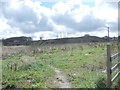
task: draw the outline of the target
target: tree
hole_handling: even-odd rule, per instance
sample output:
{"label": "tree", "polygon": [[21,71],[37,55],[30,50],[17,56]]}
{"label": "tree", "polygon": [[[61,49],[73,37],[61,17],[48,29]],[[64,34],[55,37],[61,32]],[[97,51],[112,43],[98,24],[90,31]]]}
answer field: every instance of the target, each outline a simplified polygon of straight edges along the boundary
{"label": "tree", "polygon": [[43,37],[41,35],[40,37],[40,44],[41,46],[42,42]]}
{"label": "tree", "polygon": [[41,37],[40,35],[40,42],[43,38],[42,35]]}

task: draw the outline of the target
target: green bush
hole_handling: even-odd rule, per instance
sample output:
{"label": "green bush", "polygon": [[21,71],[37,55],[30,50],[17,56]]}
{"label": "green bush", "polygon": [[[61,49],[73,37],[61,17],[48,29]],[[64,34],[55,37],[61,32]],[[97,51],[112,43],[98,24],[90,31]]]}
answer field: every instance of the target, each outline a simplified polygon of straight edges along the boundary
{"label": "green bush", "polygon": [[114,87],[116,90],[120,90],[120,79],[119,77],[114,86]]}
{"label": "green bush", "polygon": [[96,82],[96,88],[101,89],[102,88],[106,88],[106,79],[104,77],[100,77]]}

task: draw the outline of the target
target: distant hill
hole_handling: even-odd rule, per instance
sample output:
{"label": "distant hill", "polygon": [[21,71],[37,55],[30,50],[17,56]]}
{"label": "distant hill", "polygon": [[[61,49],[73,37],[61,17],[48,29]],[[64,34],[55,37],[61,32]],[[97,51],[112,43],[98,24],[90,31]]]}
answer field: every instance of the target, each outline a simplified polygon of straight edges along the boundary
{"label": "distant hill", "polygon": [[61,44],[74,43],[80,43],[93,42],[106,42],[107,40],[106,39],[94,36],[84,36],[82,37],[68,38],[52,39],[48,40],[44,40],[40,41],[41,40],[37,41],[36,40],[36,44],[38,42],[42,42],[39,44]]}
{"label": "distant hill", "polygon": [[5,45],[10,45],[8,46],[17,45],[29,45],[32,40],[32,38],[30,37],[20,36],[22,37],[13,37],[2,40],[4,46]]}
{"label": "distant hill", "polygon": [[[43,40],[33,41],[31,37],[24,37],[26,36],[18,37],[13,37],[2,40],[3,44],[3,45],[7,46],[16,45],[34,45],[32,44],[36,45],[40,45],[55,44],[60,44],[75,43],[79,43],[94,42],[107,42],[108,41],[107,37],[102,37],[102,38],[94,36],[92,36],[86,35],[81,37],[67,38],[63,38],[55,39]],[[111,41],[115,38],[110,38],[110,42]],[[116,38],[115,40],[117,40]]]}

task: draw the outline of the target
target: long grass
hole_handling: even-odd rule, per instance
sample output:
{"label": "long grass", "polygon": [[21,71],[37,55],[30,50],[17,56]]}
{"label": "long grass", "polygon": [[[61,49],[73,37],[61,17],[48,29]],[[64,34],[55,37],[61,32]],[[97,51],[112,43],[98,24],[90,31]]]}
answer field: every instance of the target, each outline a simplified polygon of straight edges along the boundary
{"label": "long grass", "polygon": [[[95,88],[97,84],[96,83],[100,77],[102,77],[106,79],[106,72],[102,72],[106,70],[106,47],[107,43],[83,43],[81,44],[72,44],[58,45],[44,46],[40,47],[38,46],[36,47],[32,46],[28,48],[30,49],[25,49],[28,52],[24,52],[24,49],[22,51],[20,48],[20,52],[16,54],[11,56],[11,55],[4,58],[2,62],[3,62],[2,67],[3,67],[3,71],[2,78],[3,76],[3,81],[2,83],[3,87],[10,88],[15,87],[20,88],[18,87],[29,88],[35,87],[40,88],[50,87],[52,88],[57,87],[53,82],[53,80],[52,80],[55,75],[55,72],[47,65],[50,65],[56,68],[58,68],[65,73],[68,78],[68,80],[71,84],[73,88]],[[115,43],[111,46],[115,48],[113,48],[113,53],[117,52],[117,46]],[[6,52],[9,53],[9,50]],[[13,51],[11,50],[10,50],[11,52]]]}

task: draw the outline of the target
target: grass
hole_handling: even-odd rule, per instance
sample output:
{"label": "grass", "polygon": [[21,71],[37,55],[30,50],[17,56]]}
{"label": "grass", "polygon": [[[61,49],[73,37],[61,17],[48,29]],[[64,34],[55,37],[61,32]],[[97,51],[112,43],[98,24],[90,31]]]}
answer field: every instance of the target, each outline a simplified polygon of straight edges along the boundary
{"label": "grass", "polygon": [[[45,48],[47,49],[42,52],[33,52],[32,54],[24,55],[24,53],[20,53],[6,58],[1,62],[3,62],[2,67],[3,65],[3,83],[2,81],[3,86],[10,88],[11,87],[15,87],[20,88],[18,87],[26,88],[30,88],[34,87],[41,88],[49,87],[53,88],[56,87],[51,80],[52,80],[55,75],[55,73],[48,65],[58,68],[64,72],[67,76],[68,81],[71,83],[73,88],[95,88],[97,84],[96,83],[97,80],[101,77],[107,78],[106,77],[106,73],[101,72],[106,69],[106,43],[95,43],[97,44],[91,43],[90,45],[88,44],[80,44],[62,45],[58,45],[60,46],[54,45],[54,48],[53,48],[49,50],[49,48],[50,46]],[[114,47],[113,52],[115,53],[117,49],[116,50],[117,46],[115,45],[112,46]],[[10,65],[13,65],[13,69],[11,69]],[[16,69],[14,65],[16,65],[17,69]]]}
{"label": "grass", "polygon": [[[7,87],[14,87],[12,86],[19,88],[25,88],[40,87],[42,88],[47,87],[46,79],[52,76],[53,76],[54,72],[54,71],[50,69],[47,65],[46,65],[41,62],[42,61],[36,60],[33,58],[29,56],[29,59],[28,56],[23,56],[25,55],[21,56],[25,58],[23,62],[22,59],[22,58],[19,58],[19,55],[15,55],[17,56],[13,56],[8,58],[4,60],[2,66],[3,64],[3,78],[2,78],[3,80],[2,85],[3,83],[6,87],[7,84]],[[13,69],[15,68],[11,69],[8,65],[11,65],[9,64],[14,65],[14,63],[17,63],[17,70]],[[30,59],[31,58],[33,59]],[[28,60],[30,61],[27,61]]]}

